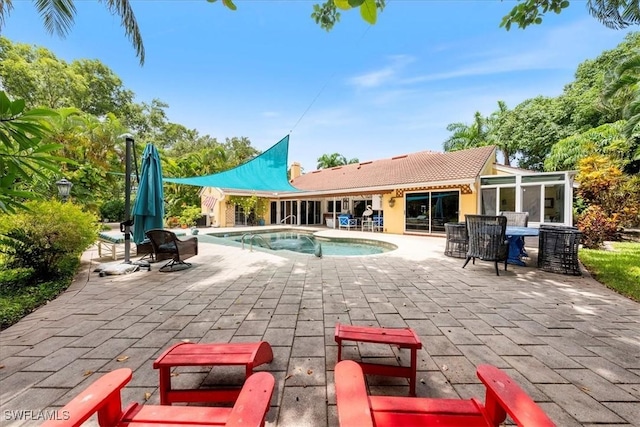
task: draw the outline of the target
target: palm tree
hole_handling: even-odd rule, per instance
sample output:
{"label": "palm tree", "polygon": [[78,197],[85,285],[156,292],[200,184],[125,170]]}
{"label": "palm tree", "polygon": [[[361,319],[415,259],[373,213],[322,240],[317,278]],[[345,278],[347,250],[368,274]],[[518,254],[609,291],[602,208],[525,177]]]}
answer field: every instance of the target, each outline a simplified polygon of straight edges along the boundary
{"label": "palm tree", "polygon": [[450,124],[447,126],[447,130],[454,133],[442,144],[445,151],[454,151],[477,147],[488,145],[488,140],[487,118],[483,117],[480,112],[476,112],[474,116],[474,120],[473,124],[469,125],[459,122]]}
{"label": "palm tree", "polygon": [[[34,0],[35,5],[42,18],[45,29],[51,34],[56,34],[64,38],[73,24],[76,13],[76,9],[74,4],[74,0]],[[144,64],[145,56],[145,50],[139,28],[129,0],[101,0],[106,6],[110,13],[119,15],[121,19],[121,23],[127,37],[131,42],[142,65]],[[5,20],[13,9],[12,0],[0,0],[0,31],[4,26]]]}
{"label": "palm tree", "polygon": [[622,117],[628,121],[624,131],[627,136],[631,136],[636,126],[640,121],[640,55],[633,55],[620,63],[613,72],[607,75],[605,88],[603,92],[604,103],[613,104],[617,100],[623,103]]}
{"label": "palm tree", "polygon": [[615,103],[615,99],[623,102],[622,117],[628,121],[623,129],[624,136],[635,141],[632,145],[631,163],[626,170],[637,170],[640,165],[640,145],[638,134],[640,131],[640,55],[636,54],[623,61],[615,68],[614,72],[608,75],[603,95],[605,103]]}
{"label": "palm tree", "polygon": [[324,154],[317,159],[317,169],[324,169],[344,165],[350,164],[359,163],[359,158],[354,158],[347,160],[346,157],[338,153],[334,153],[332,154]]}
{"label": "palm tree", "polygon": [[498,104],[498,110],[492,113],[487,120],[487,127],[488,141],[490,145],[495,145],[499,151],[501,151],[504,159],[503,164],[510,167],[511,160],[515,159],[517,148],[515,141],[511,137],[511,135],[504,135],[500,130],[500,126],[506,119],[509,112],[505,102],[499,99]]}

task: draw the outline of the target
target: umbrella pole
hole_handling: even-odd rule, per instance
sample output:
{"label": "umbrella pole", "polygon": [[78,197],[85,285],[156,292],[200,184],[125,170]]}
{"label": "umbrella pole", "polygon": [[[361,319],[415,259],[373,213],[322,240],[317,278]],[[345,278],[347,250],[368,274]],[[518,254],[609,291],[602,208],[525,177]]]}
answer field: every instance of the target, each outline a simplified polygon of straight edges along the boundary
{"label": "umbrella pole", "polygon": [[125,139],[126,143],[125,158],[125,213],[124,232],[125,246],[124,259],[124,263],[130,263],[131,233],[131,162],[133,139],[127,136]]}

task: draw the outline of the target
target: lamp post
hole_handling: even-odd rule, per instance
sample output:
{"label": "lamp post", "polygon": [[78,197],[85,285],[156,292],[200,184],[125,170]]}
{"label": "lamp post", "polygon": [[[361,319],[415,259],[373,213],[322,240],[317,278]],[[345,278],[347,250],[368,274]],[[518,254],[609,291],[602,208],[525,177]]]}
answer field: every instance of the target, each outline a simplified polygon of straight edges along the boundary
{"label": "lamp post", "polygon": [[55,183],[58,189],[58,193],[63,202],[66,202],[70,194],[71,188],[73,185],[73,183],[64,178],[63,178]]}

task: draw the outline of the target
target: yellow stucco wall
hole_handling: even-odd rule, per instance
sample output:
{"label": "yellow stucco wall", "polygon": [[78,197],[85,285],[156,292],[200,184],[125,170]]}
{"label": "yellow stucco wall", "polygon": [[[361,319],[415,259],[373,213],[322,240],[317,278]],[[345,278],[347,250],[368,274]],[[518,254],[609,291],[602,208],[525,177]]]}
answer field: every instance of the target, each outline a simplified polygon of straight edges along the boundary
{"label": "yellow stucco wall", "polygon": [[477,203],[478,193],[477,191],[470,194],[461,194],[459,204],[460,202],[459,221],[464,223],[466,214],[477,214]]}
{"label": "yellow stucco wall", "polygon": [[384,210],[384,224],[383,228],[384,232],[398,234],[402,234],[404,231],[404,213],[405,209],[404,202],[404,197],[400,197],[394,198],[394,207],[389,207],[389,201],[395,194],[395,192],[383,195],[382,205]]}

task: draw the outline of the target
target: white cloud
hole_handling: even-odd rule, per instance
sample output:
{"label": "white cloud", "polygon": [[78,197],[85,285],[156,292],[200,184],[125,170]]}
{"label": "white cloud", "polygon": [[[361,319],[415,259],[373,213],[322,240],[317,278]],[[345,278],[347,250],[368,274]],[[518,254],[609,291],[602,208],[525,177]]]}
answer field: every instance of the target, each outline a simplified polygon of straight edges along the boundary
{"label": "white cloud", "polygon": [[399,73],[410,63],[414,61],[414,57],[406,55],[395,55],[390,57],[389,58],[390,64],[380,69],[356,76],[348,79],[348,83],[354,86],[362,88],[368,88],[377,87],[394,80]]}

